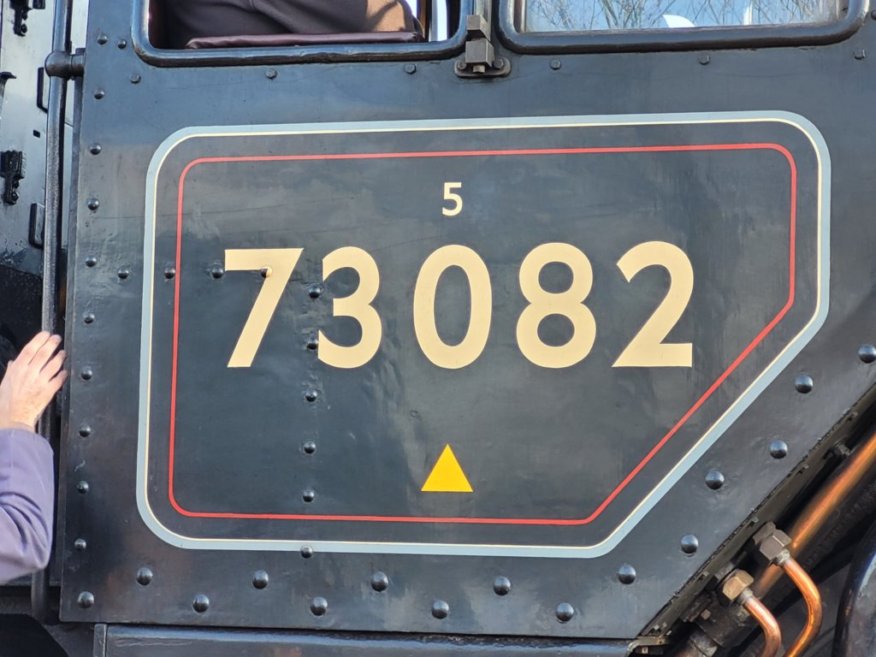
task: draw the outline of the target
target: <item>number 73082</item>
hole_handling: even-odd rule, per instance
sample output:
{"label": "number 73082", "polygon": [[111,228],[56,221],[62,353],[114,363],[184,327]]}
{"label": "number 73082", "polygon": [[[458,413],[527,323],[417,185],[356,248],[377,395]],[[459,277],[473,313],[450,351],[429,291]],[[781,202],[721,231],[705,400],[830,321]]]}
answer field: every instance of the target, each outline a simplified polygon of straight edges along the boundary
{"label": "number 73082", "polygon": [[[547,368],[568,368],[582,361],[590,352],[596,339],[597,321],[586,302],[594,283],[591,262],[582,250],[568,243],[555,242],[538,245],[525,256],[519,270],[520,291],[527,302],[516,323],[516,340],[521,354],[535,365]],[[460,369],[474,362],[486,347],[492,319],[492,290],[489,272],[482,258],[470,247],[447,244],[427,256],[416,279],[413,298],[413,326],[419,348],[428,360],[440,368]],[[614,361],[613,367],[692,367],[692,343],[670,343],[663,341],[685,311],[693,292],[694,272],[688,256],[678,247],[664,241],[650,241],[633,246],[616,263],[628,283],[643,269],[659,265],[670,274],[670,289],[646,322]],[[318,359],[331,367],[350,369],[366,365],[379,350],[382,337],[382,321],[372,304],[380,289],[380,272],[372,256],[361,248],[349,246],[330,252],[322,261],[323,281],[340,269],[353,268],[359,276],[359,285],[350,296],[333,299],[333,316],[351,317],[361,325],[361,338],[355,345],[338,345],[319,331]],[[298,248],[230,249],[225,251],[225,271],[261,270],[265,279],[227,365],[232,368],[250,367],[285,288],[304,249]],[[443,273],[452,267],[460,268],[468,280],[470,295],[470,318],[464,338],[456,344],[448,344],[439,336],[435,314],[436,289]],[[548,345],[538,335],[539,324],[550,315],[566,316],[573,328],[571,338],[563,345]],[[549,292],[538,283],[541,270],[550,263],[564,263],[572,273],[569,287],[563,292]]]}

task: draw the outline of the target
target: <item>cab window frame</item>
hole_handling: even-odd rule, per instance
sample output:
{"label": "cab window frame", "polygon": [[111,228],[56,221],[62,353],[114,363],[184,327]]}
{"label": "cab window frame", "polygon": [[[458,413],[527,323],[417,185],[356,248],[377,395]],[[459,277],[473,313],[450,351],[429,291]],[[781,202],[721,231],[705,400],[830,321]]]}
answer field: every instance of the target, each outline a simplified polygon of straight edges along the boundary
{"label": "cab window frame", "polygon": [[132,24],[132,47],[141,59],[149,64],[160,67],[241,66],[269,64],[273,65],[303,63],[406,61],[451,58],[464,52],[466,36],[465,16],[472,12],[475,0],[460,0],[459,19],[457,27],[445,40],[410,43],[331,43],[290,46],[246,47],[206,49],[171,49],[159,48],[151,42],[149,32],[149,9],[151,0],[133,0]]}
{"label": "cab window frame", "polygon": [[689,28],[663,28],[659,29],[534,32],[520,31],[517,26],[521,24],[526,0],[500,0],[498,28],[503,40],[512,51],[532,54],[555,53],[644,52],[739,48],[824,45],[845,40],[855,33],[868,16],[868,0],[850,0],[844,16],[832,21],[813,23],[799,23],[780,25],[716,26]]}

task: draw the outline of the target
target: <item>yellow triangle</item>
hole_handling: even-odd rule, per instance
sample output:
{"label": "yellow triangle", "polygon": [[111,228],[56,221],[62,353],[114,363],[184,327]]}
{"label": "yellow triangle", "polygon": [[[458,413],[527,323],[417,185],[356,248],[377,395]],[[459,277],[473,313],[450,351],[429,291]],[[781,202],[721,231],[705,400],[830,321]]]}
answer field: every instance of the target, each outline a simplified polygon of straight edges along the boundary
{"label": "yellow triangle", "polygon": [[423,486],[421,492],[445,492],[472,493],[473,489],[459,463],[449,444],[444,449]]}

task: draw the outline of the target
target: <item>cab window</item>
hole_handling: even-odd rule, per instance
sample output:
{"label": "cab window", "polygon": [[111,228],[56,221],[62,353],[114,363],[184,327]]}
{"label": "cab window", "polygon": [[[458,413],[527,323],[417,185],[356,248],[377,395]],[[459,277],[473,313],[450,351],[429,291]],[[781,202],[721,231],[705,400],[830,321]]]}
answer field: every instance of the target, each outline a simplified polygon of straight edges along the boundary
{"label": "cab window", "polygon": [[518,32],[572,32],[671,29],[685,29],[705,27],[718,27],[773,26],[826,23],[837,20],[841,15],[841,8],[836,0],[518,0],[523,3],[518,8]]}

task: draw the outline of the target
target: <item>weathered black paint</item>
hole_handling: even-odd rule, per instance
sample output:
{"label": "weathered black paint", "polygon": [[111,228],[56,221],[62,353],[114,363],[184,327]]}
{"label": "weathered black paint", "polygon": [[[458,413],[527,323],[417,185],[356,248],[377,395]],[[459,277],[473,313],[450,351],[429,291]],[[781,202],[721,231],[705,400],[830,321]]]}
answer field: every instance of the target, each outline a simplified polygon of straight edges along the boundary
{"label": "weathered black paint", "polygon": [[[152,53],[114,47],[117,39],[136,40],[139,28],[131,29],[131,4],[116,0],[92,0],[79,140],[79,177],[68,314],[68,346],[76,373],[91,369],[92,377],[72,381],[64,471],[64,505],[62,615],[63,620],[185,625],[629,639],[644,631],[677,591],[699,587],[707,580],[696,576],[734,531],[750,532],[749,514],[785,484],[835,422],[873,385],[876,370],[858,358],[859,345],[873,342],[876,225],[870,216],[876,142],[871,112],[875,99],[872,20],[836,43],[802,49],[789,44],[755,50],[727,49],[710,53],[671,52],[539,55],[501,51],[513,64],[509,77],[484,81],[458,79],[451,54],[410,53],[420,61],[414,74],[406,73],[403,61],[291,64],[296,57],[261,52],[236,66],[232,55],[220,53],[225,68],[187,67],[184,55],[173,55],[173,67],[162,67]],[[158,274],[157,287],[174,278],[172,259],[143,263],[147,167],[158,145],[175,131],[189,126],[282,124],[358,121],[779,110],[809,119],[825,137],[832,161],[831,307],[827,322],[804,351],[614,551],[602,558],[579,560],[461,557],[181,550],[162,542],[144,527],[136,511],[134,479],[137,460],[139,341],[143,276]],[[484,194],[499,205],[505,197],[499,178],[485,182]],[[811,375],[815,386],[806,395],[794,389],[798,374]],[[636,581],[624,585],[616,575],[625,563],[635,568]],[[725,484],[717,491],[705,484],[710,470],[721,471]],[[506,577],[512,585],[509,595],[495,595],[495,578]],[[779,460],[769,454],[775,440],[787,443],[787,455]],[[389,577],[384,592],[370,586],[375,570]],[[257,571],[268,573],[269,585],[260,590],[251,584]],[[445,601],[450,612],[442,619],[432,615],[435,601]],[[199,613],[192,604],[200,595],[209,599],[209,608]],[[567,622],[558,622],[558,613],[568,604],[575,612]],[[681,550],[686,536],[697,537],[697,551]],[[582,463],[582,471],[602,469],[605,459]],[[270,59],[276,76],[268,76],[257,58]],[[217,282],[205,273],[203,284],[230,285],[230,275]],[[316,598],[326,600],[325,614],[311,612]],[[697,169],[691,170],[691,186],[706,185]],[[77,605],[84,591],[93,595],[92,606]],[[144,567],[153,573],[146,586],[137,580]],[[88,495],[74,493],[79,481],[89,482]],[[90,197],[101,204],[93,213],[85,204]],[[87,540],[87,550],[73,549],[78,538]],[[663,620],[675,618],[681,609],[669,608]],[[206,383],[201,398],[210,399],[214,389]],[[509,254],[505,266],[520,262]]]}

